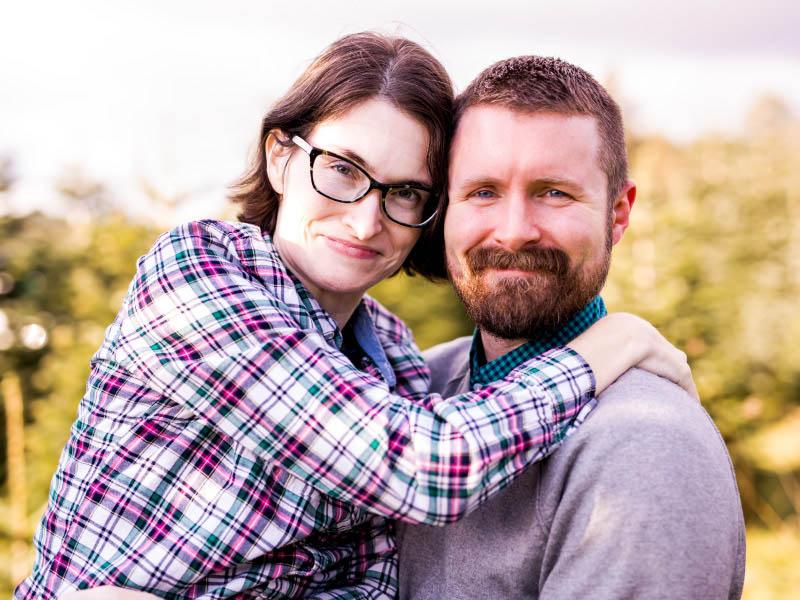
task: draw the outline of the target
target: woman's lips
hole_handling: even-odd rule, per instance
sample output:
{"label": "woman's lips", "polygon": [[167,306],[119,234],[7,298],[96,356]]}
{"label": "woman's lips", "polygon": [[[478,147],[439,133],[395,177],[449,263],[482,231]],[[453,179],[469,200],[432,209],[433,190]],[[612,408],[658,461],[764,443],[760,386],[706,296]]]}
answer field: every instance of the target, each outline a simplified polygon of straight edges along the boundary
{"label": "woman's lips", "polygon": [[338,238],[327,236],[323,236],[329,246],[335,251],[349,257],[361,259],[369,259],[380,255],[380,252],[370,247],[348,241]]}

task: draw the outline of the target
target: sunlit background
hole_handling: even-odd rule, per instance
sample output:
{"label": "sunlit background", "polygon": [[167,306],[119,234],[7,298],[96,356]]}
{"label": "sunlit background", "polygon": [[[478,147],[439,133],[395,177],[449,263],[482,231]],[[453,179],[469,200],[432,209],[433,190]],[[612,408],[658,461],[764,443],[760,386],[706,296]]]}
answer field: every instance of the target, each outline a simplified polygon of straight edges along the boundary
{"label": "sunlit background", "polygon": [[[46,500],[47,487],[82,392],[90,358],[119,304],[138,257],[163,229],[189,219],[234,215],[225,202],[225,187],[243,170],[263,113],[323,47],[341,35],[365,29],[402,34],[423,43],[446,65],[458,89],[492,61],[518,54],[556,55],[584,67],[605,83],[623,107],[630,136],[631,164],[640,189],[631,229],[618,249],[605,298],[613,308],[636,311],[654,322],[689,354],[705,403],[725,437],[735,462],[748,524],[747,599],[792,598],[800,594],[800,352],[800,318],[796,307],[800,284],[800,3],[776,0],[730,4],[703,0],[674,0],[668,3],[573,0],[546,3],[503,0],[475,3],[410,0],[403,2],[123,1],[41,2],[5,3],[0,10],[0,391],[3,401],[0,466],[0,595],[30,568],[31,536]],[[423,348],[469,330],[448,289],[400,277],[380,285],[375,294],[408,320]]]}

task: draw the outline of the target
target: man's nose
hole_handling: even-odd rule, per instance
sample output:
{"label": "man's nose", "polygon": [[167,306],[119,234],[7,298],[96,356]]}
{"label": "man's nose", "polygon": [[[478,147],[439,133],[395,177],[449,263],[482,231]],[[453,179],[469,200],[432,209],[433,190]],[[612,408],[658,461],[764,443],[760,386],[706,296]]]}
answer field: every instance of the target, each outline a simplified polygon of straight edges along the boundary
{"label": "man's nose", "polygon": [[346,206],[343,221],[352,231],[354,236],[360,240],[366,240],[378,234],[383,228],[383,218],[381,206],[381,192],[375,188],[369,192],[366,196],[356,202]]}
{"label": "man's nose", "polygon": [[542,234],[534,200],[522,195],[510,198],[500,206],[496,207],[496,213],[493,220],[494,221],[493,238],[496,243],[508,250],[515,251],[529,244],[540,241]]}

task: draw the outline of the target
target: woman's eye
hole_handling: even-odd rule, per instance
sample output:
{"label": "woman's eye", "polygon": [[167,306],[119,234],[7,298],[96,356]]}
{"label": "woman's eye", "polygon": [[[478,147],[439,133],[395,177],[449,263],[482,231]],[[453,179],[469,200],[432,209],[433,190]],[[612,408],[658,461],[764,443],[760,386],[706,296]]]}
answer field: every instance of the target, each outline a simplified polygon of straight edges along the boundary
{"label": "woman's eye", "polygon": [[347,163],[333,163],[328,167],[338,174],[344,176],[353,176],[354,170],[352,166]]}
{"label": "woman's eye", "polygon": [[392,190],[390,196],[390,200],[401,203],[405,206],[410,206],[415,207],[421,203],[422,203],[422,197],[419,191],[412,188],[403,188],[401,189]]}

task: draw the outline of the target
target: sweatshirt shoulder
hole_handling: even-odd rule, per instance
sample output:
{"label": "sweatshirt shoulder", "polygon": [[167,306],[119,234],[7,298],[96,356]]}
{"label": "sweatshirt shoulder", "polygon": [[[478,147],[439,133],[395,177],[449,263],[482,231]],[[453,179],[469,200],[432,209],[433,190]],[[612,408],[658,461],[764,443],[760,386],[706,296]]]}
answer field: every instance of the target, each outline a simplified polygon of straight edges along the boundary
{"label": "sweatshirt shoulder", "polygon": [[622,442],[643,447],[664,447],[670,455],[678,456],[690,454],[701,449],[726,464],[730,462],[724,441],[710,416],[701,404],[677,385],[652,373],[639,369],[630,369],[599,396],[597,405],[581,428],[576,432],[577,442],[584,438],[608,439],[612,444]]}
{"label": "sweatshirt shoulder", "polygon": [[472,336],[464,336],[449,341],[438,344],[424,351],[423,355],[429,364],[435,364],[439,365],[446,361],[456,361],[462,357],[467,360],[472,341]]}
{"label": "sweatshirt shoulder", "polygon": [[430,348],[423,352],[423,356],[431,372],[431,390],[441,394],[454,380],[463,378],[468,369],[469,353],[472,342],[472,336],[464,336],[450,341],[439,344]]}

